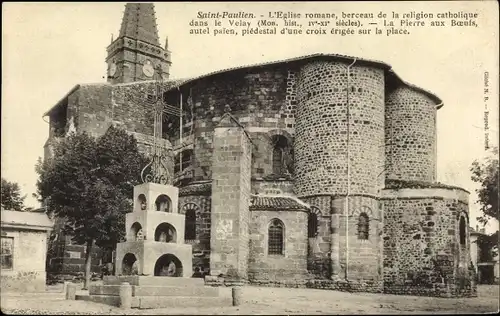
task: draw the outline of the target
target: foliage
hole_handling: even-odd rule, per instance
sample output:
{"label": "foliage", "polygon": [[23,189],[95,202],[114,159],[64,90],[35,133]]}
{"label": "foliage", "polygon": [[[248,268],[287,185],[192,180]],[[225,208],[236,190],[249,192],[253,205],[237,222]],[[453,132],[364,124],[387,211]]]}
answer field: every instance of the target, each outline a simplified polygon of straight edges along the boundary
{"label": "foliage", "polygon": [[485,262],[492,261],[495,256],[496,256],[497,252],[496,248],[498,247],[498,231],[497,231],[491,235],[478,235],[477,242],[479,248],[480,246],[481,252],[480,250],[481,257],[478,259],[482,262]]}
{"label": "foliage", "polygon": [[480,188],[476,190],[478,197],[478,202],[480,203],[483,214],[484,215],[477,219],[483,224],[487,223],[489,218],[494,218],[499,221],[498,204],[498,188],[499,164],[498,155],[496,155],[487,157],[482,163],[476,160],[472,163],[470,170],[472,173],[471,180],[480,184]]}
{"label": "foliage", "polygon": [[[146,161],[144,156],[138,152],[136,139],[125,131],[111,126],[106,133],[97,139],[85,133],[79,134],[70,134],[55,146],[53,157],[39,163],[36,168],[39,178],[37,185],[38,194],[46,204],[47,212],[59,218],[65,218],[65,225],[62,231],[71,235],[74,242],[78,244],[86,244],[88,255],[93,244],[103,248],[114,248],[117,242],[121,241],[125,232],[124,221],[125,213],[131,210],[132,204],[133,187],[140,183],[140,172]],[[90,258],[87,265],[90,270]]]}
{"label": "foliage", "polygon": [[[497,148],[492,148],[492,154],[487,157],[482,162],[475,160],[472,164],[470,170],[472,173],[471,179],[475,182],[479,183],[480,188],[476,190],[478,197],[478,202],[481,207],[482,216],[476,218],[481,224],[485,225],[492,219],[499,221],[498,201],[499,162]],[[499,241],[498,236],[498,230],[491,235],[486,235],[478,237],[478,243],[490,249],[498,249],[498,245]]]}
{"label": "foliage", "polygon": [[21,211],[25,210],[24,204],[25,196],[22,196],[20,188],[18,184],[14,182],[10,182],[3,178],[1,178],[1,205],[3,209],[8,210],[14,210]]}

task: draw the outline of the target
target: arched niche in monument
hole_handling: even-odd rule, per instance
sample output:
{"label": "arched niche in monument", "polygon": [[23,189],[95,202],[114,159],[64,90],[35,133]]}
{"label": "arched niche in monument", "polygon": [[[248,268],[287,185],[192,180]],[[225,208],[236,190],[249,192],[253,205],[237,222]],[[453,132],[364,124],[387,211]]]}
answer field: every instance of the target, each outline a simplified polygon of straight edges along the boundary
{"label": "arched niche in monument", "polygon": [[156,198],[155,203],[156,207],[156,211],[165,212],[172,212],[172,204],[171,200],[167,195],[163,194],[161,194]]}
{"label": "arched niche in monument", "polygon": [[145,195],[143,194],[139,194],[137,200],[139,207],[140,210],[146,210],[147,206],[147,200]]}
{"label": "arched niche in monument", "polygon": [[157,259],[154,270],[154,276],[158,276],[181,277],[183,272],[182,262],[174,255],[170,254],[164,254]]}
{"label": "arched niche in monument", "polygon": [[122,264],[122,275],[138,275],[138,262],[137,258],[134,254],[130,253],[128,253],[123,257]]}
{"label": "arched niche in monument", "polygon": [[159,224],[155,230],[155,241],[171,243],[175,243],[177,242],[177,238],[176,229],[170,224],[165,222],[160,224]]}
{"label": "arched niche in monument", "polygon": [[134,222],[131,227],[129,235],[132,242],[133,241],[143,240],[143,236],[142,225],[138,222]]}

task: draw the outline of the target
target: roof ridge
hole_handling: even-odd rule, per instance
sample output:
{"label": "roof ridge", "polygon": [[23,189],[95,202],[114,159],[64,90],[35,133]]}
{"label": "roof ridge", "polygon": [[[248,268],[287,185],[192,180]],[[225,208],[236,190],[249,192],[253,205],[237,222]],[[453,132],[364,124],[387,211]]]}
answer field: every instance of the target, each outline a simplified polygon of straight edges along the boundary
{"label": "roof ridge", "polygon": [[343,59],[350,59],[365,62],[377,64],[383,67],[401,83],[406,86],[420,91],[432,98],[437,103],[438,109],[443,106],[443,101],[436,95],[430,91],[405,81],[395,72],[390,64],[377,60],[333,53],[314,53],[305,55],[277,60],[264,62],[232,67],[214,71],[190,78],[176,86],[172,87],[166,91],[169,91],[188,83],[215,75],[237,70],[256,67],[275,65],[320,57],[327,57]]}

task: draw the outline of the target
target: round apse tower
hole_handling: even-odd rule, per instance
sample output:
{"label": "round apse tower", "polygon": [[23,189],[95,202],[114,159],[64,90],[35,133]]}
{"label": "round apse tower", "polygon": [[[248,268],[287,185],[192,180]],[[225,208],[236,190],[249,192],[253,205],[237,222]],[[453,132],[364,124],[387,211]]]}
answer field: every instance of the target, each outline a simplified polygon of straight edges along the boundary
{"label": "round apse tower", "polygon": [[408,87],[398,87],[395,90],[388,92],[386,106],[386,136],[387,178],[408,181],[415,181],[434,182],[436,179],[436,126],[437,102],[424,93]]}
{"label": "round apse tower", "polygon": [[[348,84],[348,66],[352,61],[338,61],[325,60],[306,63],[299,71],[297,83],[297,105],[294,149],[295,157],[295,191],[298,196],[306,196],[326,194],[346,194],[348,181],[347,162],[347,149],[349,149],[350,194],[360,194],[377,195],[384,182],[382,173],[384,168],[384,70],[365,63],[357,62],[350,68],[349,85]],[[348,140],[347,107],[348,103],[350,116],[349,123],[349,138]]]}

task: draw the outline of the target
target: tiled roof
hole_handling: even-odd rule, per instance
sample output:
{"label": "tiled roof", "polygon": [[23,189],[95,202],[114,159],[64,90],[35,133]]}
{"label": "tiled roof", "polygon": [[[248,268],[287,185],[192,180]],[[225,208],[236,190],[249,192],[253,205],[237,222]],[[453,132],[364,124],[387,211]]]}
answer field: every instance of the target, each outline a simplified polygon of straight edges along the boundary
{"label": "tiled roof", "polygon": [[0,215],[1,217],[1,226],[9,226],[24,227],[28,228],[41,230],[50,229],[53,227],[53,223],[45,213],[24,211],[2,210]]}
{"label": "tiled roof", "polygon": [[436,102],[439,108],[442,106],[443,102],[437,95],[427,90],[407,82],[400,78],[394,71],[390,65],[384,62],[376,60],[361,58],[340,54],[331,54],[317,53],[291,58],[268,62],[239,66],[221,70],[212,72],[185,80],[178,85],[171,88],[172,89],[176,88],[188,83],[201,79],[209,77],[213,75],[231,72],[231,71],[254,68],[289,63],[311,59],[327,58],[347,61],[351,62],[354,60],[361,62],[377,65],[383,68],[401,84],[424,93]]}
{"label": "tiled roof", "polygon": [[[377,65],[385,69],[390,76],[398,83],[421,92],[425,94],[433,100],[437,105],[438,110],[443,106],[443,101],[435,94],[427,90],[407,82],[402,79],[394,71],[390,65],[381,61],[362,58],[339,54],[331,54],[318,53],[291,58],[268,62],[246,65],[234,67],[212,72],[195,77],[189,78],[171,79],[163,81],[166,91],[177,89],[186,84],[215,75],[232,72],[232,71],[283,64],[313,59],[326,58],[342,60],[351,62],[355,59],[361,62]],[[48,115],[69,95],[81,86],[77,85],[64,96],[59,102],[43,115],[44,116]],[[153,80],[116,84],[113,86],[132,85],[154,83],[154,80]],[[108,83],[100,83],[104,85]]]}
{"label": "tiled roof", "polygon": [[297,198],[292,196],[288,196],[280,195],[281,196],[273,195],[252,195],[251,198],[250,209],[257,210],[272,210],[309,210],[311,207]]}

